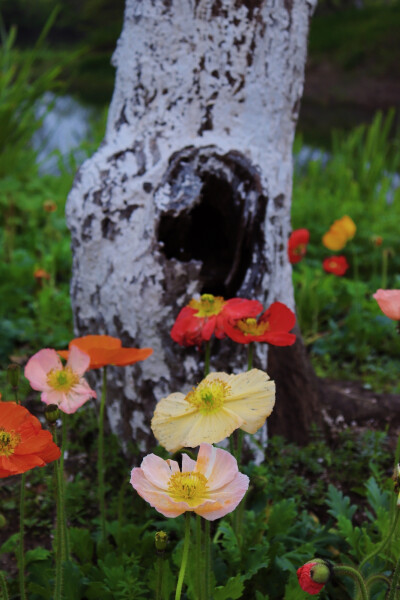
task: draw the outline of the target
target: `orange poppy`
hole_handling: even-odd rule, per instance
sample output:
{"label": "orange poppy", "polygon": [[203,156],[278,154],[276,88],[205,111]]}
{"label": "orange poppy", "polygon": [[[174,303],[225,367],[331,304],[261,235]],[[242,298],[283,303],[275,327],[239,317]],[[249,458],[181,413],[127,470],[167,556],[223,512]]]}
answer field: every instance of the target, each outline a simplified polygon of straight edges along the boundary
{"label": "orange poppy", "polygon": [[[73,339],[69,344],[69,349],[74,345],[90,356],[90,362],[89,369],[96,369],[107,365],[122,366],[127,366],[146,359],[152,354],[153,350],[150,348],[123,348],[121,340],[112,336],[104,335],[89,335]],[[68,350],[61,350],[57,353],[63,358],[68,359],[69,354]]]}
{"label": "orange poppy", "polygon": [[59,458],[61,453],[59,448],[54,442],[50,432],[42,429],[40,421],[24,407],[13,402],[0,402],[0,478],[25,472],[37,466],[43,466]]}

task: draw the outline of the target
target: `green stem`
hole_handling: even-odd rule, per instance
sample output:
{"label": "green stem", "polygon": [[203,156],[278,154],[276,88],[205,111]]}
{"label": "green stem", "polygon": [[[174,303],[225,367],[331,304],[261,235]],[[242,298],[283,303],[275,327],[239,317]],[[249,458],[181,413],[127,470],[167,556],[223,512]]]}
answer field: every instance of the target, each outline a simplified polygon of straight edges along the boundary
{"label": "green stem", "polygon": [[358,571],[352,567],[348,566],[341,565],[339,566],[334,566],[333,569],[335,575],[341,574],[350,576],[357,582],[360,593],[361,600],[369,600],[368,591],[364,579]]}
{"label": "green stem", "polygon": [[3,572],[0,571],[0,588],[3,600],[9,600],[9,596],[7,586],[5,577],[3,573]]}
{"label": "green stem", "polygon": [[353,259],[353,265],[354,281],[358,281],[359,277],[358,260],[358,256],[356,251],[354,249],[352,253]]}
{"label": "green stem", "polygon": [[396,529],[398,522],[400,514],[400,508],[397,508],[396,511],[392,526],[387,536],[377,548],[363,559],[359,567],[361,571],[364,565],[374,557],[383,551],[383,549],[389,544],[390,540]]}
{"label": "green stem", "polygon": [[366,585],[369,590],[375,583],[379,581],[383,581],[389,588],[390,584],[390,579],[387,577],[381,574],[377,574],[370,576],[366,581]]}
{"label": "green stem", "polygon": [[162,600],[162,594],[163,572],[164,560],[163,556],[158,556],[157,558],[156,569],[156,600]]}
{"label": "green stem", "polygon": [[21,477],[20,502],[20,530],[19,535],[18,558],[19,576],[20,600],[26,600],[25,581],[25,577],[24,572],[25,568],[24,551],[24,530],[25,508],[25,489],[26,473],[23,473]]}
{"label": "green stem", "polygon": [[210,369],[210,356],[211,346],[210,341],[206,341],[205,344],[205,349],[204,368],[204,374],[205,378],[209,373]]}
{"label": "green stem", "polygon": [[65,499],[66,497],[65,489],[64,466],[64,459],[67,440],[67,415],[62,413],[62,433],[61,454],[59,463],[58,474],[59,479],[58,486],[58,492],[60,496],[60,520],[63,531],[63,535],[62,560],[69,560],[69,540],[67,520],[66,503]]}
{"label": "green stem", "polygon": [[248,345],[248,362],[247,369],[249,372],[252,368],[253,362],[254,346],[254,342],[250,342]]}
{"label": "green stem", "polygon": [[205,599],[210,600],[211,596],[210,583],[211,554],[210,524],[210,520],[205,520],[205,525],[204,546],[205,550],[204,554],[205,558],[204,572],[205,590]]}
{"label": "green stem", "polygon": [[57,600],[61,600],[62,596],[63,574],[63,562],[65,558],[65,542],[64,538],[65,532],[63,520],[62,502],[61,481],[60,472],[61,474],[61,457],[59,463],[54,463],[56,494],[56,557],[55,576],[54,599]]}
{"label": "green stem", "polygon": [[387,283],[388,263],[388,253],[386,249],[385,248],[382,252],[382,268],[381,283],[381,287],[382,289],[386,289]]}
{"label": "green stem", "polygon": [[122,543],[121,545],[122,532],[124,517],[124,496],[127,483],[127,479],[124,479],[120,488],[118,495],[118,536],[117,541],[118,539],[118,544],[119,552],[122,553]]}
{"label": "green stem", "polygon": [[399,559],[396,565],[396,567],[394,573],[392,577],[391,584],[387,598],[387,600],[395,600],[397,596],[397,589],[399,584],[400,574],[400,559]]}
{"label": "green stem", "polygon": [[195,550],[196,572],[196,584],[198,599],[200,600],[204,600],[204,579],[202,576],[203,567],[202,544],[202,528],[201,517],[196,514],[196,543]]}
{"label": "green stem", "polygon": [[103,368],[103,378],[101,400],[100,404],[99,421],[98,448],[98,493],[100,517],[101,533],[101,538],[104,542],[106,538],[105,503],[104,476],[104,419],[106,396],[107,376],[106,365]]}
{"label": "green stem", "polygon": [[179,573],[178,579],[175,596],[175,600],[180,600],[186,567],[188,559],[190,540],[190,511],[185,512],[185,534],[183,551],[181,565]]}

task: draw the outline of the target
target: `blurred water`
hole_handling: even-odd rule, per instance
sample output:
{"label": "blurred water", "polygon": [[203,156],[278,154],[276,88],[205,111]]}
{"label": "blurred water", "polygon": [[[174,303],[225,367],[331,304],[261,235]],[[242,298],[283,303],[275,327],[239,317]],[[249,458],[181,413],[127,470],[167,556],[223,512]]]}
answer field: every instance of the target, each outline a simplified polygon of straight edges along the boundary
{"label": "blurred water", "polygon": [[83,141],[90,139],[92,135],[92,123],[98,112],[95,108],[87,107],[81,104],[71,96],[56,97],[53,93],[46,93],[37,106],[37,119],[44,116],[42,126],[34,135],[32,141],[34,147],[38,152],[39,171],[43,174],[58,174],[60,170],[60,163],[67,169],[73,169],[86,158],[86,154],[80,147]]}

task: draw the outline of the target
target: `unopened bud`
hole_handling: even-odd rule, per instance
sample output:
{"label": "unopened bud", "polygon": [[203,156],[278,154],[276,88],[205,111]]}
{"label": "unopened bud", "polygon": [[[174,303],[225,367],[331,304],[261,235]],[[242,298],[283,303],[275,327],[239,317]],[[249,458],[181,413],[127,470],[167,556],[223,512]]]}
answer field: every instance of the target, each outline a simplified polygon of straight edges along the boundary
{"label": "unopened bud", "polygon": [[0,529],[4,528],[7,524],[7,521],[4,515],[0,513]]}
{"label": "unopened bud", "polygon": [[51,405],[47,405],[44,412],[45,412],[45,417],[47,421],[49,424],[53,424],[56,422],[60,415],[60,411],[57,405],[55,404],[49,404]]}
{"label": "unopened bud", "polygon": [[17,363],[13,363],[7,366],[7,378],[8,382],[11,386],[11,387],[15,389],[18,388],[20,376],[20,372],[21,368],[20,365],[16,364]]}
{"label": "unopened bud", "polygon": [[310,573],[311,579],[317,583],[326,584],[330,577],[331,571],[326,561],[319,559],[314,559],[315,565],[310,569]]}
{"label": "unopened bud", "polygon": [[155,535],[155,543],[156,549],[158,554],[163,554],[166,548],[168,540],[168,536],[166,532],[162,531],[158,531]]}

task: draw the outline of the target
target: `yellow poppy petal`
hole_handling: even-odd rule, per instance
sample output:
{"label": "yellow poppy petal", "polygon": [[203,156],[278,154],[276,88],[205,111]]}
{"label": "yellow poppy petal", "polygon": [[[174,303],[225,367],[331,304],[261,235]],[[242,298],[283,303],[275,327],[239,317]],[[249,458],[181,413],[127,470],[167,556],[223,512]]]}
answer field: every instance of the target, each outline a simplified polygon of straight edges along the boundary
{"label": "yellow poppy petal", "polygon": [[325,247],[331,250],[337,251],[342,249],[346,245],[347,239],[346,232],[342,229],[332,230],[332,227],[322,238],[322,242]]}
{"label": "yellow poppy petal", "polygon": [[232,395],[226,400],[225,409],[239,416],[245,423],[240,428],[249,433],[255,433],[264,423],[267,417],[271,414],[275,401],[275,383],[271,381],[266,373],[257,369],[252,370],[235,376],[231,384],[232,390]]}
{"label": "yellow poppy petal", "polygon": [[226,410],[222,406],[218,411],[208,414],[204,414],[198,413],[193,416],[193,426],[182,439],[182,446],[195,447],[202,443],[218,443],[227,437],[235,430],[243,425],[243,419],[238,415]]}
{"label": "yellow poppy petal", "polygon": [[353,238],[356,232],[356,226],[353,220],[347,215],[346,215],[337,221],[336,220],[334,225],[339,224],[345,232],[347,237],[347,241]]}

